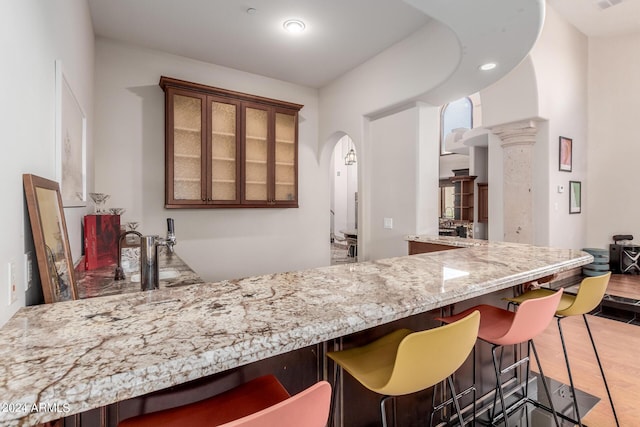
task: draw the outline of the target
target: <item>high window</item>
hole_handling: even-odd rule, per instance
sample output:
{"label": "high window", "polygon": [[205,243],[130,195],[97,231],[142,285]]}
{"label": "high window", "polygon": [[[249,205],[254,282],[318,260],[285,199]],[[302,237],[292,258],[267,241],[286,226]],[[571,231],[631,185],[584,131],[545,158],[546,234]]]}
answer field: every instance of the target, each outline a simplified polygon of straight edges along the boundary
{"label": "high window", "polygon": [[447,104],[442,107],[440,129],[440,141],[441,155],[452,154],[445,149],[445,138],[453,129],[462,128],[471,129],[473,126],[472,114],[473,116],[473,105],[471,100],[469,97],[465,97]]}

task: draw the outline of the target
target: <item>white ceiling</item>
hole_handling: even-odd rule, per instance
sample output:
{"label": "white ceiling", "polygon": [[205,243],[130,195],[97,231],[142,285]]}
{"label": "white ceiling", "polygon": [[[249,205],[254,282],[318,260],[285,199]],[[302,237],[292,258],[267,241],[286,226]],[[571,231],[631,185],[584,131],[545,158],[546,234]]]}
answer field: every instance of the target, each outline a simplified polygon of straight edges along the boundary
{"label": "white ceiling", "polygon": [[[413,33],[428,21],[427,16],[400,0],[116,0],[89,0],[91,14],[96,35],[261,75],[312,87],[320,87]],[[282,24],[288,18],[300,18],[306,23],[306,32],[293,36],[284,30]],[[247,14],[248,8],[256,8],[256,14]]]}
{"label": "white ceiling", "polygon": [[[178,0],[89,0],[95,35],[307,86],[319,88],[419,29],[429,21],[426,12],[443,20],[455,30],[465,51],[462,60],[485,54],[487,50],[504,51],[504,56],[511,57],[514,66],[522,57],[508,52],[516,38],[530,39],[532,35],[518,32],[522,11],[531,12],[533,1],[492,2],[490,8],[471,2],[455,13],[456,5],[444,0]],[[604,10],[597,7],[595,2],[619,0],[547,0],[549,4],[581,31],[590,36],[601,36],[640,31],[640,0],[624,0],[619,4]],[[303,34],[292,35],[283,30],[282,23],[288,18],[301,18],[308,26]],[[471,80],[472,74],[460,69],[450,84],[460,85]],[[513,24],[510,33],[501,37],[495,26],[499,20]],[[247,13],[248,8],[256,8],[256,14]],[[451,9],[440,17],[436,12]],[[473,71],[477,65],[466,67]]]}
{"label": "white ceiling", "polygon": [[[613,36],[631,33],[640,33],[640,0],[606,0],[547,0],[548,3],[578,29],[588,36]],[[598,8],[598,3],[606,4],[607,3],[615,5],[605,9]]]}

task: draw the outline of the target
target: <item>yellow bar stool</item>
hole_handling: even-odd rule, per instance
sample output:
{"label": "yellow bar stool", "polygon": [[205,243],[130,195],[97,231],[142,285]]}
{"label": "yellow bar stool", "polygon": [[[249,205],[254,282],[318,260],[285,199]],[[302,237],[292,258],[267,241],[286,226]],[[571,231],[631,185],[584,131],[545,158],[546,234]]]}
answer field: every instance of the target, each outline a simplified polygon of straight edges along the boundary
{"label": "yellow bar stool", "polygon": [[[561,323],[562,319],[571,316],[582,315],[597,361],[617,426],[619,427],[619,423],[610,391],[597,349],[591,332],[586,314],[595,309],[600,303],[606,291],[611,275],[611,271],[606,274],[583,279],[576,295],[571,295],[564,292],[555,315],[558,327],[568,374],[573,401],[576,420],[568,420],[582,426],[575,389]],[[511,303],[520,304],[528,300],[547,296],[555,292],[551,289],[541,288],[528,291],[514,298],[504,298]],[[560,414],[562,418],[568,418]]]}
{"label": "yellow bar stool", "polygon": [[457,322],[425,331],[415,332],[408,329],[400,329],[366,345],[341,351],[330,352],[326,354],[341,368],[336,370],[334,381],[334,409],[337,402],[339,374],[342,368],[368,389],[383,396],[380,406],[383,427],[387,425],[385,404],[390,399],[424,390],[446,379],[451,390],[452,399],[460,425],[465,425],[451,376],[465,361],[473,348],[476,341],[480,320],[479,312],[474,312]]}

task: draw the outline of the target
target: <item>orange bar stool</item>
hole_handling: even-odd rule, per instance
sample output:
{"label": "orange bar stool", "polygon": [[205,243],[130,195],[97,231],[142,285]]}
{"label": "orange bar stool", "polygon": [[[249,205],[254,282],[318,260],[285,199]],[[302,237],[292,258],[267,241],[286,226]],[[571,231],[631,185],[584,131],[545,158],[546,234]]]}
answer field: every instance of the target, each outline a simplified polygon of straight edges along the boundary
{"label": "orange bar stool", "polygon": [[[553,414],[556,426],[561,427],[558,419],[534,343],[533,338],[545,330],[551,321],[556,311],[562,295],[562,289],[547,296],[523,302],[515,312],[488,305],[479,305],[452,316],[440,318],[438,319],[448,324],[457,321],[474,311],[480,312],[480,325],[477,337],[493,345],[492,356],[496,377],[496,384],[497,394],[500,399],[502,414],[496,416],[496,397],[494,393],[493,411],[490,415],[492,425],[497,422],[503,422],[508,427],[508,414],[526,402],[534,404],[547,410]],[[525,386],[523,397],[507,408],[505,404],[505,397],[500,376],[523,364],[527,363]],[[539,402],[529,398],[527,394],[528,388],[530,352],[533,349],[540,373],[545,392],[551,408],[547,408]],[[520,344],[527,342],[527,356],[503,370],[501,366],[502,356],[505,346]],[[499,348],[501,349],[499,363],[496,352]]]}
{"label": "orange bar stool", "polygon": [[480,322],[480,313],[474,312],[454,323],[428,330],[417,332],[406,329],[400,329],[366,345],[341,351],[330,352],[326,353],[338,366],[334,380],[334,409],[338,394],[338,382],[340,371],[344,369],[368,389],[383,396],[380,405],[382,424],[387,427],[387,419],[385,407],[387,401],[396,397],[424,390],[446,379],[451,390],[452,399],[460,425],[465,425],[451,376],[467,358],[475,344]]}
{"label": "orange bar stool", "polygon": [[[576,420],[569,420],[582,426],[576,394],[565,341],[561,324],[561,320],[567,317],[581,315],[583,318],[592,345],[613,413],[616,424],[619,427],[619,423],[612,398],[598,352],[589,325],[586,315],[597,307],[600,303],[606,291],[611,276],[611,272],[598,276],[590,277],[583,279],[576,295],[564,294],[563,295],[555,315],[557,322],[569,379],[573,401]],[[506,298],[510,303],[521,304],[526,301],[533,299],[547,296],[555,292],[551,289],[541,288],[526,292],[519,296],[514,298]]]}
{"label": "orange bar stool", "polygon": [[292,397],[272,374],[255,379],[223,393],[198,402],[174,408],[141,415],[126,419],[119,423],[117,427],[191,427],[208,426],[231,427],[324,427],[328,419],[331,396],[331,387],[327,381],[321,381]]}

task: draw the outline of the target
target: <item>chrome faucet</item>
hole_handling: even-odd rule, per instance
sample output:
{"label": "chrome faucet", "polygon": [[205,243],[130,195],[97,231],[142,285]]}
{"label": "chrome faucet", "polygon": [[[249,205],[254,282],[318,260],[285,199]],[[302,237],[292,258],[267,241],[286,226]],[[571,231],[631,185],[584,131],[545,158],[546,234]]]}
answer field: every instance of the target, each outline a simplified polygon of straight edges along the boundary
{"label": "chrome faucet", "polygon": [[[167,237],[163,239],[156,235],[142,236],[140,233],[134,232],[140,236],[140,278],[141,288],[143,291],[157,289],[159,288],[159,273],[158,250],[158,246],[166,246],[170,253],[173,253],[173,248],[176,243],[176,238],[174,230],[174,220],[171,218],[167,218]],[[120,259],[119,262],[120,276],[117,268],[115,281],[124,279],[124,274],[120,265]],[[120,238],[120,242],[123,236],[131,232],[126,232]]]}
{"label": "chrome faucet", "polygon": [[122,267],[122,243],[126,236],[130,234],[134,234],[141,238],[142,238],[142,234],[136,231],[130,230],[132,231],[127,231],[121,234],[118,241],[118,254],[117,267],[116,267],[114,280],[123,280],[126,278]]}
{"label": "chrome faucet", "polygon": [[173,247],[176,243],[176,239],[174,229],[174,220],[171,218],[167,218],[167,237],[163,239],[156,235],[141,237],[140,249],[141,289],[145,291],[159,288],[159,273],[158,250],[158,246],[166,246],[170,253],[174,251]]}

